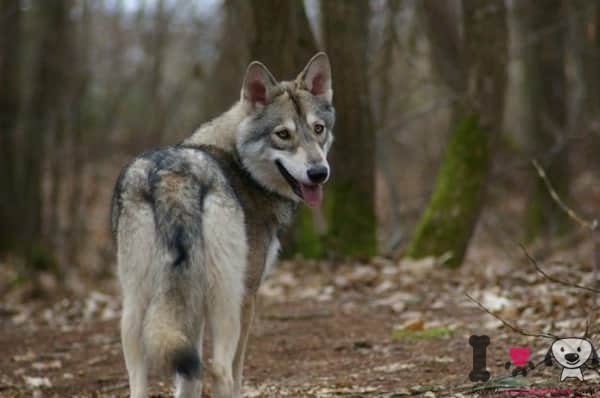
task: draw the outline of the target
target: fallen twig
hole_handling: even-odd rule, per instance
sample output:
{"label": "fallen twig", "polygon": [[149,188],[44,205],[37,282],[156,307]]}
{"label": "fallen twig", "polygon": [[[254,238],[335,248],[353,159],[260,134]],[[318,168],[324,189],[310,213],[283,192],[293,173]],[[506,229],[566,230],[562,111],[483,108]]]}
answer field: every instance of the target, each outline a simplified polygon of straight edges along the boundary
{"label": "fallen twig", "polygon": [[116,391],[121,390],[128,388],[129,384],[130,383],[126,381],[115,385],[106,387],[102,389],[103,394],[104,393],[108,393]]}
{"label": "fallen twig", "polygon": [[562,280],[551,275],[547,273],[541,268],[536,260],[531,256],[527,250],[524,245],[520,244],[521,249],[531,264],[535,267],[538,272],[548,280],[552,282],[560,284],[565,286],[570,287],[578,288],[584,290],[589,291],[595,294],[600,294],[600,289],[597,289],[590,287]]}
{"label": "fallen twig", "polygon": [[302,320],[320,318],[327,318],[332,316],[332,313],[329,311],[321,311],[319,312],[312,312],[292,314],[268,314],[261,316],[261,318],[269,320],[287,321],[288,320]]}
{"label": "fallen twig", "polygon": [[597,228],[597,221],[588,221],[579,216],[576,212],[567,206],[559,196],[549,181],[547,175],[543,169],[536,160],[532,160],[532,163],[541,179],[542,179],[549,193],[553,199],[566,214],[573,220],[582,227],[588,229],[592,230]]}
{"label": "fallen twig", "polygon": [[600,286],[600,249],[598,246],[597,232],[599,224],[598,220],[594,219],[590,221],[585,219],[577,214],[574,210],[567,206],[557,193],[551,184],[545,172],[536,160],[532,160],[532,163],[538,174],[543,181],[550,195],[560,208],[574,221],[580,226],[590,231],[592,242],[592,261],[595,286]]}
{"label": "fallen twig", "polygon": [[481,303],[475,299],[467,293],[464,295],[473,302],[482,310],[488,314],[492,316],[501,322],[505,326],[518,333],[525,336],[532,337],[539,337],[552,339],[554,340],[559,339],[559,337],[549,333],[532,333],[514,325],[503,319],[499,316],[495,314]]}

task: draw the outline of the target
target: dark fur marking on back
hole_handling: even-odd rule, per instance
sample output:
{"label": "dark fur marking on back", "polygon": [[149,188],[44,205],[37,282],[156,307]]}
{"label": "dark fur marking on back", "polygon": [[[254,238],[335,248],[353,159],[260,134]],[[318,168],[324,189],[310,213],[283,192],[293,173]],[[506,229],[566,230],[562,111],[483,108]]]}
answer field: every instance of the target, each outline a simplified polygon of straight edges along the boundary
{"label": "dark fur marking on back", "polygon": [[125,177],[129,168],[133,162],[130,162],[122,169],[116,181],[115,186],[111,200],[111,230],[113,239],[116,243],[116,237],[118,228],[118,224],[119,220],[122,210],[123,205],[122,200],[122,196],[124,188],[124,183]]}
{"label": "dark fur marking on back", "polygon": [[[190,252],[193,244],[202,244],[202,212],[205,198],[211,187],[209,182],[199,180],[192,171],[189,161],[180,155],[179,150],[186,148],[180,145],[149,153],[147,157],[154,163],[148,174],[148,184],[149,188],[148,197],[152,208],[157,234],[161,241],[172,255],[173,259],[172,266],[177,269],[189,264]],[[161,184],[165,182],[164,178],[175,178],[181,178],[182,182],[176,187],[188,193],[195,204],[190,208],[186,208],[179,200],[178,196],[173,197],[157,194],[157,189],[161,189]]]}

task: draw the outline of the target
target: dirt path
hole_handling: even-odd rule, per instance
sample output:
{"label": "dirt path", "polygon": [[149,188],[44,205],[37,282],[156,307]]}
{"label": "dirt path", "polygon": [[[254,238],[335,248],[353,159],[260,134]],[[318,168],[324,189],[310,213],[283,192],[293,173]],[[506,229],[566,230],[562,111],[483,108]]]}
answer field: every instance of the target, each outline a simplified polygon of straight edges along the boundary
{"label": "dirt path", "polygon": [[[357,311],[348,314],[335,302],[326,304],[309,301],[282,305],[261,305],[258,319],[253,328],[246,365],[246,396],[264,397],[339,396],[379,396],[389,393],[409,394],[409,387],[417,385],[441,385],[444,378],[464,382],[465,355],[451,364],[436,361],[439,352],[466,345],[458,337],[413,340],[392,340],[390,333],[396,320],[386,312]],[[25,377],[46,377],[53,387],[40,387],[41,396],[127,396],[126,375],[122,358],[117,321],[94,321],[65,326],[66,333],[48,327],[30,328],[14,326],[4,319],[0,328],[0,366],[2,370],[0,395],[8,397],[30,397],[34,388],[27,386]],[[166,380],[152,385],[153,396],[168,396],[170,386]]]}
{"label": "dirt path", "polygon": [[[468,291],[502,316],[529,330],[551,329],[560,335],[579,335],[590,315],[589,297],[576,290],[559,290],[525,268],[501,262],[482,269],[476,260],[459,271],[448,272],[431,263],[395,264],[382,261],[367,265],[338,266],[316,263],[304,264],[290,263],[282,265],[262,288],[257,320],[253,326],[245,370],[244,397],[352,397],[356,398],[417,396],[438,397],[491,394],[499,388],[569,388],[573,396],[592,396],[591,389],[600,393],[600,377],[595,370],[585,370],[586,380],[559,382],[560,369],[541,364],[526,377],[511,377],[503,365],[510,360],[509,347],[530,347],[533,362],[542,362],[551,340],[524,337],[506,328],[465,299],[464,292]],[[128,389],[118,330],[119,305],[117,289],[99,287],[83,297],[29,304],[0,304],[0,397],[127,397]],[[473,334],[488,334],[492,341],[487,353],[487,367],[493,375],[492,381],[484,385],[470,382],[467,376],[472,367],[472,351],[467,339]],[[152,378],[152,397],[170,397],[171,381]],[[591,270],[581,270],[582,278],[587,278]],[[208,380],[205,397],[211,388]]]}

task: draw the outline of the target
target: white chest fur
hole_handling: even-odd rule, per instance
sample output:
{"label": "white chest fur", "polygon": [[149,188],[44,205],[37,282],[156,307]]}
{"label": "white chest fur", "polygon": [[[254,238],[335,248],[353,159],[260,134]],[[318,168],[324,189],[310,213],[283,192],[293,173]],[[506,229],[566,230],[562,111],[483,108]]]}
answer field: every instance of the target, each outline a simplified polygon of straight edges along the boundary
{"label": "white chest fur", "polygon": [[271,241],[267,250],[265,258],[265,265],[261,280],[262,282],[266,278],[273,268],[277,260],[280,248],[280,243],[277,237],[274,236]]}

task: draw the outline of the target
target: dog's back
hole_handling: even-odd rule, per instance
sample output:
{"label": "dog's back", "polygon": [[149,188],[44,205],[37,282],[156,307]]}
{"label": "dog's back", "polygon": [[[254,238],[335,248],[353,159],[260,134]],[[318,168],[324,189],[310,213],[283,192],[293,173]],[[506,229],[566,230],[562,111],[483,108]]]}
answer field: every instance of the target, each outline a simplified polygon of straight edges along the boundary
{"label": "dog's back", "polygon": [[[243,211],[233,195],[227,179],[215,159],[201,150],[182,147],[172,147],[144,154],[131,163],[123,172],[115,191],[113,209],[113,229],[117,238],[119,272],[124,298],[124,309],[122,329],[123,342],[128,362],[142,362],[146,355],[157,366],[187,378],[198,378],[200,369],[197,343],[207,307],[222,313],[235,312],[243,296],[244,270],[239,267],[244,264],[247,253]],[[205,305],[206,300],[212,301],[210,306]],[[227,297],[219,296],[226,292]]]}

